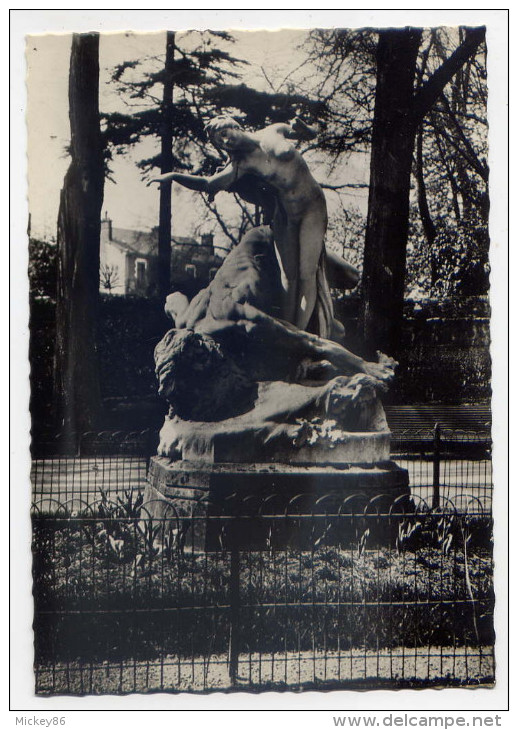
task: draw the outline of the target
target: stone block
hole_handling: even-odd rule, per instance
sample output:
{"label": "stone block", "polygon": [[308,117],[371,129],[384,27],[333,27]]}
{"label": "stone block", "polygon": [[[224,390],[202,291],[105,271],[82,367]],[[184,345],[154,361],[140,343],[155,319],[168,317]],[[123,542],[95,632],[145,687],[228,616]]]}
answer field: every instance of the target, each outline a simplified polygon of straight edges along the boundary
{"label": "stone block", "polygon": [[[186,547],[193,550],[216,550],[237,547],[249,549],[284,548],[288,541],[283,528],[275,529],[272,536],[272,521],[281,524],[278,516],[290,516],[322,514],[316,518],[324,531],[327,512],[333,516],[339,512],[361,514],[371,499],[370,509],[379,512],[388,511],[398,498],[409,498],[408,472],[389,461],[371,465],[321,465],[263,463],[257,464],[172,461],[164,457],[152,457],[149,471],[149,485],[145,496],[146,508],[153,518],[166,518],[171,516],[171,506],[182,522]],[[304,540],[305,533],[299,521],[297,541]],[[309,544],[307,535],[306,550]]]}

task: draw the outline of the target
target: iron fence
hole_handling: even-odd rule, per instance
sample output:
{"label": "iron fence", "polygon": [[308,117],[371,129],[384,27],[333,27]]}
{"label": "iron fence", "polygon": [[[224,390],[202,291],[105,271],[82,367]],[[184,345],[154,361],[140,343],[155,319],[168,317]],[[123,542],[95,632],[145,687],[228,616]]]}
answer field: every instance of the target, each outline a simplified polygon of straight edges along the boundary
{"label": "iron fence", "polygon": [[[31,479],[33,500],[56,500],[62,502],[74,499],[87,502],[99,498],[100,490],[115,497],[127,491],[142,491],[145,487],[150,456],[156,452],[158,441],[158,435],[155,431],[145,430],[136,432],[108,431],[88,432],[67,440],[65,445],[59,435],[32,444]],[[74,449],[70,450],[70,442],[74,442]]]}
{"label": "iron fence", "polygon": [[112,501],[105,494],[95,502],[50,503],[46,497],[33,507],[35,673],[37,694],[96,694],[133,692],[395,687],[491,685],[494,677],[491,518],[476,497],[462,514],[447,499],[435,510],[419,499],[400,498],[394,502],[354,495],[338,504],[333,496],[308,501],[308,495],[293,498],[282,508],[277,498],[218,504],[203,499],[192,516],[182,516],[168,503],[163,518],[156,519],[154,505],[144,504],[142,495],[131,492]]}
{"label": "iron fence", "polygon": [[[34,445],[31,474],[33,500],[49,499],[60,501],[75,499],[90,501],[99,497],[99,489],[114,497],[130,490],[145,490],[149,459],[156,451],[159,436],[155,431],[146,430],[139,432],[111,432],[87,433],[73,441],[77,444],[75,451],[63,450],[59,437]],[[491,511],[492,488],[491,441],[488,432],[446,429],[437,424],[435,429],[397,429],[392,434],[391,455],[397,464],[408,469],[411,493],[433,506],[438,506],[443,498],[451,500],[462,511],[466,496],[477,496],[484,510]]]}
{"label": "iron fence", "polygon": [[461,511],[468,495],[477,497],[485,510],[491,511],[493,483],[492,474],[491,449],[492,445],[490,433],[486,430],[468,430],[444,428],[438,422],[433,429],[424,428],[416,429],[399,429],[393,431],[391,442],[391,455],[398,465],[408,470],[410,487],[413,493],[434,507],[438,506],[443,498],[453,501]]}
{"label": "iron fence", "polygon": [[281,508],[274,498],[223,506],[201,501],[192,517],[179,515],[169,506],[162,520],[143,501],[149,457],[156,452],[157,434],[149,431],[88,433],[74,440],[73,452],[57,439],[33,446],[33,570],[36,691],[40,694],[76,694],[353,687],[449,686],[491,684],[494,676],[491,516],[491,443],[487,433],[445,430],[438,425],[432,430],[397,430],[392,437],[392,459],[409,470],[411,497],[392,504],[382,495],[371,501],[358,494],[339,504],[326,496],[312,503],[300,496]]}

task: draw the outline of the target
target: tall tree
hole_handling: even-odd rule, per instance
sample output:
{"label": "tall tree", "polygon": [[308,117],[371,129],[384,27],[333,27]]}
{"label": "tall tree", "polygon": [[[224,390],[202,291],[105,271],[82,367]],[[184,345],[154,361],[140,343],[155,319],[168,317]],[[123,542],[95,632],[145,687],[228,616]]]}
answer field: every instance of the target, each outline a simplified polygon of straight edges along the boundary
{"label": "tall tree", "polygon": [[[485,58],[482,45],[455,74],[417,128],[414,170],[417,196],[410,196],[410,237],[407,252],[406,292],[444,296],[453,293],[481,293],[487,285],[487,142]],[[324,158],[330,173],[335,171],[337,184],[323,185],[333,191],[348,213],[353,211],[348,188],[361,186],[341,181],[340,173],[349,154],[353,154],[356,162],[361,160],[360,153],[369,153],[376,92],[376,60],[378,32],[372,29],[352,30],[312,30],[305,45],[309,61],[318,71],[304,79],[304,90],[327,104],[324,133],[317,140],[326,153]],[[415,69],[414,95],[471,32],[463,28],[430,28],[423,31]],[[334,232],[329,226],[328,241]]]}
{"label": "tall tree", "polygon": [[[411,205],[412,248],[419,245],[419,239],[424,232],[424,253],[428,266],[421,269],[421,282],[429,276],[430,291],[434,296],[483,294],[488,288],[488,201],[487,122],[486,113],[487,91],[484,54],[480,52],[470,58],[454,76],[420,126],[417,135],[414,172],[417,184],[417,209]],[[465,29],[459,28],[456,33],[449,29],[433,29],[429,31],[430,49],[427,60],[431,67],[444,62],[448,56],[447,46],[457,37],[459,44],[465,39]],[[420,224],[416,222],[418,208]]]}
{"label": "tall tree", "polygon": [[303,83],[306,93],[310,93],[321,103],[325,129],[317,141],[319,148],[325,150],[335,162],[342,162],[343,156],[351,152],[367,151],[371,140],[372,118],[376,87],[376,49],[377,33],[371,29],[352,30],[344,29],[323,30],[317,29],[311,31],[305,45],[309,62],[316,67],[316,73],[304,79]]}
{"label": "tall tree", "polygon": [[57,228],[58,270],[54,380],[59,423],[63,427],[66,440],[70,442],[74,434],[90,429],[95,425],[100,406],[100,390],[96,342],[97,307],[99,294],[100,236],[100,223],[104,182],[104,163],[99,111],[99,33],[73,34],[71,49],[69,77],[69,112],[71,135],[70,152],[71,162],[66,174],[61,194]]}
{"label": "tall tree", "polygon": [[[212,116],[226,112],[237,117],[244,125],[253,129],[274,122],[289,121],[299,112],[312,120],[321,115],[324,105],[321,101],[313,102],[303,94],[260,91],[238,82],[240,67],[247,63],[234,57],[224,48],[234,41],[228,33],[208,31],[200,33],[167,34],[165,65],[158,67],[155,59],[137,59],[119,64],[112,73],[112,79],[130,108],[129,114],[114,113],[104,115],[104,132],[109,157],[114,154],[123,154],[146,138],[159,137],[161,152],[136,163],[146,173],[158,167],[161,172],[191,170],[201,174],[208,174],[227,161],[223,155],[207,144],[204,125]],[[203,200],[212,221],[221,228],[231,245],[235,245],[246,228],[252,225],[259,215],[237,198],[241,213],[238,225],[234,228],[220,214],[214,202],[203,196]],[[160,196],[159,238],[164,259],[166,245],[170,245],[171,185],[162,185]]]}
{"label": "tall tree", "polygon": [[[174,76],[175,32],[167,31],[166,36],[166,49],[163,84],[162,113],[162,122],[160,132],[161,151],[160,158],[160,166],[161,174],[170,171],[173,166],[173,126],[172,122],[173,104]],[[170,290],[171,234],[171,182],[160,187],[159,218],[158,244],[159,284],[159,295],[164,300]]]}
{"label": "tall tree", "polygon": [[[178,44],[175,32],[167,30],[163,65],[158,64],[156,58],[143,58],[124,62],[113,68],[112,79],[131,111],[103,114],[105,144],[108,162],[114,154],[125,154],[130,147],[135,147],[146,138],[155,137],[159,142],[159,152],[155,155],[141,160],[136,164],[146,173],[158,167],[161,173],[177,169],[190,169],[194,161],[205,160],[201,153],[205,138],[200,110],[201,97],[207,87],[211,88],[234,75],[232,69],[239,61],[214,45],[215,39],[230,41],[231,37],[225,33],[187,34],[191,41],[191,47],[187,50]],[[160,186],[158,233],[159,293],[163,299],[170,291],[171,236],[172,224],[171,182]],[[200,43],[192,42],[196,34]]]}
{"label": "tall tree", "polygon": [[400,340],[403,308],[408,230],[410,179],[415,138],[419,126],[453,76],[475,52],[484,38],[485,28],[467,29],[464,40],[455,50],[415,92],[414,89],[417,59],[422,33],[419,29],[385,29],[379,32],[376,61],[377,67],[375,104],[372,137],[369,198],[362,284],[362,301],[360,321],[360,333],[368,349],[383,349],[390,354],[396,354]]}

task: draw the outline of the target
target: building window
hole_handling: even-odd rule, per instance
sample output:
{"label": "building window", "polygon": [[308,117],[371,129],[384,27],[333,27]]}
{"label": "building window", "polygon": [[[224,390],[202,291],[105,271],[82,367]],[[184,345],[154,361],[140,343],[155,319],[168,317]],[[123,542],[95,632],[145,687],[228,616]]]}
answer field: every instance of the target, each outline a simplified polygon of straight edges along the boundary
{"label": "building window", "polygon": [[146,284],[146,262],[141,260],[137,260],[136,265],[136,284],[137,288],[142,289],[140,288],[145,288]]}
{"label": "building window", "polygon": [[193,264],[187,264],[185,267],[185,271],[188,276],[195,279],[196,277],[196,266]]}

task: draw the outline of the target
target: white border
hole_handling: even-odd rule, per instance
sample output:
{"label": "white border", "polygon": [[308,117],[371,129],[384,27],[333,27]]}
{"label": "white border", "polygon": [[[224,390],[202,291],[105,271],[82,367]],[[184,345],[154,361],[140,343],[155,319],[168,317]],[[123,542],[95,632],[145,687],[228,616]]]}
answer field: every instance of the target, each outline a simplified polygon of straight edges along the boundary
{"label": "white border", "polygon": [[[70,710],[140,710],[145,709],[182,710],[290,710],[294,713],[243,715],[239,712],[182,714],[164,721],[198,724],[224,721],[228,725],[295,722],[302,727],[325,723],[332,727],[332,715],[379,709],[414,712],[502,711],[507,707],[506,645],[507,575],[506,519],[507,509],[506,487],[507,331],[507,116],[507,16],[505,10],[470,9],[444,10],[393,9],[333,10],[137,10],[127,9],[101,10],[91,8],[82,10],[16,9],[11,14],[11,192],[11,224],[12,308],[11,312],[12,382],[12,478],[11,489],[12,631],[11,706],[17,715],[45,717],[67,713],[67,724],[102,723],[102,727],[128,720],[114,715],[66,712]],[[170,696],[166,695],[89,698],[37,698],[33,696],[30,572],[28,505],[28,372],[27,357],[28,313],[26,275],[27,257],[24,245],[26,230],[24,37],[26,33],[85,31],[149,30],[198,28],[229,29],[300,27],[411,25],[486,25],[489,54],[489,104],[490,134],[492,270],[492,337],[495,437],[495,503],[497,546],[496,572],[498,649],[497,686],[494,690],[444,690],[306,693],[219,694]],[[139,712],[131,717],[140,724],[145,717]],[[148,719],[159,720],[156,712]]]}

